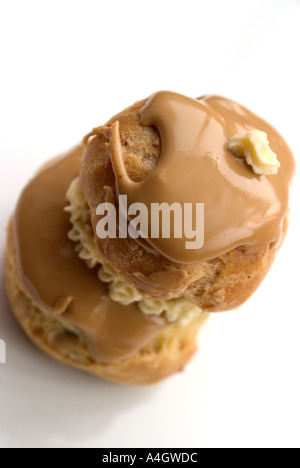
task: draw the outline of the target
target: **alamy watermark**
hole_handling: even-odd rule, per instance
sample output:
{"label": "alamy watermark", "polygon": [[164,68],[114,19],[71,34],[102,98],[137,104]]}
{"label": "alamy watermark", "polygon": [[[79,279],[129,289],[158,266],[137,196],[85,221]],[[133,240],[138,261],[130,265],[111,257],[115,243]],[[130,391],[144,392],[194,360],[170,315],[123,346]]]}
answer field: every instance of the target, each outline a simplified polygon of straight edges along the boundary
{"label": "alamy watermark", "polygon": [[6,362],[6,345],[4,340],[0,339],[0,364],[5,364]]}
{"label": "alamy watermark", "polygon": [[96,228],[97,236],[102,239],[109,238],[125,238],[130,237],[136,240],[138,237],[155,239],[160,238],[183,238],[188,239],[185,243],[185,249],[200,249],[204,243],[204,203],[183,203],[175,202],[171,204],[165,203],[151,203],[150,213],[146,204],[138,202],[128,205],[127,195],[119,195],[119,207],[118,224],[116,208],[113,203],[107,202],[99,204],[96,210],[96,214],[103,217],[98,221]]}

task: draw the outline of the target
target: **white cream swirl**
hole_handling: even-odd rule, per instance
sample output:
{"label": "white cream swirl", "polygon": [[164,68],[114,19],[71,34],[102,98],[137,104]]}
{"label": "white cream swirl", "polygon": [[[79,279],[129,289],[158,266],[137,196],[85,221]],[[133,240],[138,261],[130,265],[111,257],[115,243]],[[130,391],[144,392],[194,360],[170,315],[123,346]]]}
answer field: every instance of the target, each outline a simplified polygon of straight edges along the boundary
{"label": "white cream swirl", "polygon": [[76,244],[76,249],[81,259],[85,261],[89,268],[93,268],[99,265],[98,275],[100,280],[107,283],[109,288],[109,292],[111,299],[124,305],[128,305],[136,301],[140,309],[146,315],[164,316],[168,322],[172,322],[176,321],[182,325],[186,325],[201,314],[202,310],[188,299],[184,297],[175,298],[170,300],[157,300],[145,297],[138,292],[133,286],[129,284],[122,278],[106,263],[101,259],[95,244],[93,231],[90,222],[90,211],[86,200],[81,190],[80,185],[79,178],[75,178],[71,184],[66,194],[69,205],[64,209],[70,213],[70,219],[72,227],[68,235],[71,240]]}

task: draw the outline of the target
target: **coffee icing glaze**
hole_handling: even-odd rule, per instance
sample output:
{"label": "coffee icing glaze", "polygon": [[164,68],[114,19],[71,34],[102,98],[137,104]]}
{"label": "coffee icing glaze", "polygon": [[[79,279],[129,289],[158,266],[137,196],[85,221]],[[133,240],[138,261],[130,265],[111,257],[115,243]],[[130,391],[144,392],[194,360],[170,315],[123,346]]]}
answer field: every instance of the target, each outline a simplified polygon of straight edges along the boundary
{"label": "coffee icing glaze", "polygon": [[[277,245],[281,238],[283,221],[287,213],[289,184],[294,170],[294,161],[290,149],[279,133],[269,124],[236,102],[217,96],[205,96],[196,100],[171,92],[162,91],[152,95],[140,109],[140,123],[146,126],[151,125],[157,127],[161,140],[161,155],[157,165],[142,182],[134,182],[127,175],[117,120],[112,124],[108,149],[116,179],[117,194],[128,195],[128,204],[143,202],[151,212],[151,203],[159,203],[166,202],[170,205],[175,202],[183,203],[204,203],[205,218],[204,229],[204,246],[197,250],[189,250],[185,249],[187,238],[170,238],[146,239],[146,243],[164,256],[175,262],[182,263],[190,263],[203,261],[214,258],[242,245],[260,251],[268,245],[273,246]],[[277,175],[257,176],[244,159],[236,156],[227,149],[228,140],[235,134],[254,128],[266,132],[268,136],[270,147],[277,155],[281,165]]]}
{"label": "coffee icing glaze", "polygon": [[67,203],[65,194],[72,180],[78,176],[80,161],[83,154],[83,147],[79,146],[67,155],[46,166],[34,177],[23,191],[18,203],[14,218],[14,233],[19,277],[23,287],[37,304],[50,313],[58,315],[64,320],[68,320],[84,332],[90,353],[98,361],[105,363],[121,360],[134,354],[154,337],[165,325],[163,319],[149,317],[143,314],[135,304],[124,306],[111,300],[108,293],[107,285],[99,281],[96,269],[90,270],[78,256],[73,242],[67,238],[70,228],[69,215],[63,210]]}

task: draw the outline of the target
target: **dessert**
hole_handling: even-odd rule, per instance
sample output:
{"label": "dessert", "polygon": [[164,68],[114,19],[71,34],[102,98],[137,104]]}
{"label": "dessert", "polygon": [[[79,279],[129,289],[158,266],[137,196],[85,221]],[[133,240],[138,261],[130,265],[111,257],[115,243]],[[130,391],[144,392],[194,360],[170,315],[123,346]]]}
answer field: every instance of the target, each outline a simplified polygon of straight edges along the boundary
{"label": "dessert", "polygon": [[229,310],[243,303],[256,289],[268,271],[285,234],[287,223],[289,185],[294,169],[292,153],[280,134],[270,125],[239,104],[219,96],[205,96],[196,100],[172,92],[158,92],[126,109],[87,135],[81,143],[67,154],[44,167],[24,189],[9,227],[6,256],[6,288],[15,315],[29,337],[42,349],[57,359],[115,382],[131,384],[145,384],[155,382],[183,368],[196,349],[195,341],[198,329],[204,323],[209,312]]}

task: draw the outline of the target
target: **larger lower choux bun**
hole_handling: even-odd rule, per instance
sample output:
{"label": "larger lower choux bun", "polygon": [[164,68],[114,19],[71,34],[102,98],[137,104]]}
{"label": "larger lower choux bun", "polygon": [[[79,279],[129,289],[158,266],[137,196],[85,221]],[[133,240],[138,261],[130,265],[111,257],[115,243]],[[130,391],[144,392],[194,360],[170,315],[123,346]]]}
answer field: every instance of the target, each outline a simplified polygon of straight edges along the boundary
{"label": "larger lower choux bun", "polygon": [[16,318],[28,337],[42,350],[52,357],[63,363],[77,368],[113,382],[134,385],[144,385],[152,384],[171,375],[176,372],[181,371],[197,350],[196,339],[199,330],[207,319],[207,315],[201,316],[185,327],[175,325],[159,333],[145,346],[129,358],[109,364],[104,364],[95,360],[87,348],[85,338],[79,329],[68,326],[64,321],[38,306],[23,289],[18,276],[15,255],[15,247],[11,224],[8,230],[8,238],[5,267],[6,272],[5,281],[8,297]]}
{"label": "larger lower choux bun", "polygon": [[[209,96],[195,100],[171,92],[159,92],[133,105],[87,135],[82,143],[68,153],[44,166],[23,190],[8,229],[5,270],[6,288],[11,306],[18,321],[31,340],[44,351],[62,362],[115,382],[140,385],[154,383],[182,369],[195,352],[197,332],[208,316],[207,312],[228,310],[243,303],[259,285],[270,267],[287,229],[288,189],[294,166],[293,157],[286,143],[273,127],[238,104],[224,98]],[[142,203],[149,211],[152,203],[183,207],[202,205],[204,216],[204,242],[200,243],[198,224],[193,240],[182,225],[182,236],[151,235],[151,228],[138,237],[100,237],[96,228],[104,215],[96,211],[103,202],[111,203],[118,216],[120,210],[119,201],[125,194],[129,203]],[[130,226],[132,218],[124,218],[126,227]],[[187,238],[194,247],[187,249]],[[119,235],[122,226],[117,225]]]}

